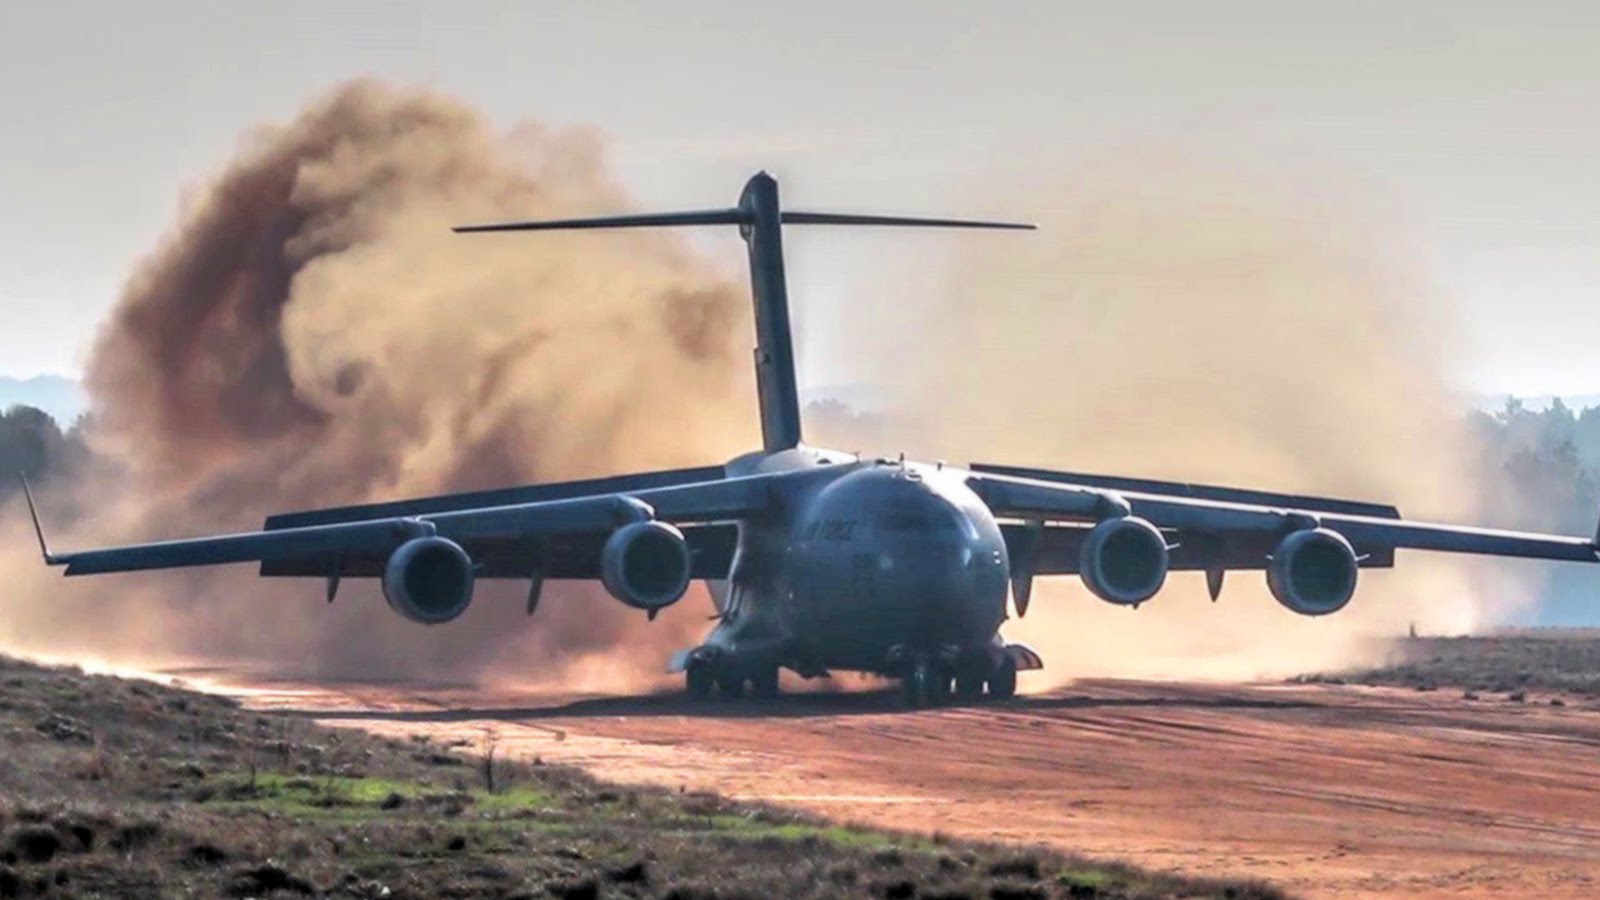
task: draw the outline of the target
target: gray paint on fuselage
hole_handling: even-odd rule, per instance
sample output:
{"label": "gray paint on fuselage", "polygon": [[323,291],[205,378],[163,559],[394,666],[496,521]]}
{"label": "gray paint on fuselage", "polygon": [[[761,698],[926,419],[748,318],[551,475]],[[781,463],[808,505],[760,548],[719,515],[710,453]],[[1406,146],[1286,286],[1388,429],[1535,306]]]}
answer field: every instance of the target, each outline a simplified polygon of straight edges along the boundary
{"label": "gray paint on fuselage", "polygon": [[897,650],[992,658],[1005,612],[1009,566],[1003,534],[986,506],[966,484],[963,470],[882,460],[862,461],[851,455],[802,446],[772,453],[753,453],[728,463],[728,476],[812,469],[816,476],[790,482],[769,515],[741,523],[739,542],[727,583],[712,586],[723,619],[704,644],[752,666],[777,663],[809,675],[831,669],[887,672]]}

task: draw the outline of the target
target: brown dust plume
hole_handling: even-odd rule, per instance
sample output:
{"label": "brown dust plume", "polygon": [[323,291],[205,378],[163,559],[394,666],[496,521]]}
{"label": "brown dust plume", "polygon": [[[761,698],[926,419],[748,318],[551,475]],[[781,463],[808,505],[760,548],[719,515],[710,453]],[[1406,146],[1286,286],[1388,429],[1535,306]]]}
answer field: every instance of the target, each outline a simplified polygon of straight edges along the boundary
{"label": "brown dust plume", "polygon": [[[465,222],[580,215],[626,208],[628,198],[608,177],[594,136],[526,124],[502,134],[475,111],[440,95],[363,82],[344,85],[306,107],[292,122],[251,131],[226,167],[187,197],[169,233],[135,269],[97,339],[86,371],[94,419],[88,434],[97,462],[73,484],[49,484],[47,517],[82,523],[53,537],[62,546],[253,529],[267,512],[723,461],[756,441],[746,354],[749,327],[744,293],[669,234],[642,232],[461,237],[447,229]],[[483,589],[463,620],[433,629],[412,625],[387,612],[372,581],[348,584],[330,609],[315,582],[259,582],[250,567],[65,581],[40,567],[16,515],[10,515],[0,568],[0,648],[154,663],[193,659],[244,659],[309,675],[379,677],[475,677],[487,671],[553,676],[613,647],[601,681],[659,672],[666,650],[694,641],[710,606],[696,593],[652,623],[588,587],[552,584],[535,621],[523,619],[521,586]]]}
{"label": "brown dust plume", "polygon": [[[1036,234],[968,240],[924,310],[895,309],[893,322],[861,331],[900,350],[883,357],[875,381],[895,388],[896,419],[905,426],[906,448],[935,457],[1244,486],[1394,502],[1408,515],[1464,522],[1494,521],[1479,502],[1461,406],[1442,383],[1447,310],[1384,243],[1384,230],[1319,195],[1158,154],[1131,155],[1114,162],[1086,163],[1071,174],[1073,186],[1033,191],[1019,201],[1042,225]],[[1369,661],[1414,621],[1423,630],[1459,632],[1489,621],[1519,594],[1502,576],[1456,559],[1401,552],[1397,571],[1364,571],[1355,601],[1338,615],[1312,620],[1292,614],[1272,601],[1260,572],[1230,573],[1220,603],[1209,602],[1200,573],[1174,573],[1162,594],[1136,611],[1101,603],[1074,578],[1040,579],[1027,618],[1006,624],[1003,634],[1041,648],[1048,671],[1024,683],[1036,687],[1084,676],[1252,678],[1328,669]]]}

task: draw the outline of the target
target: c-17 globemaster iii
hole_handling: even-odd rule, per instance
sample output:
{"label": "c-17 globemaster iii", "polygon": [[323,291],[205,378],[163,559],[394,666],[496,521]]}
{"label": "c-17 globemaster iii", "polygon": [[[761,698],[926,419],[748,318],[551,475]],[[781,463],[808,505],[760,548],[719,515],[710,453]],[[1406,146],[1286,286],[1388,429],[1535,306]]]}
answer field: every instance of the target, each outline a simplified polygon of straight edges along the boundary
{"label": "c-17 globemaster iii", "polygon": [[1335,613],[1351,601],[1360,568],[1391,567],[1397,547],[1595,563],[1596,540],[1413,522],[1392,506],[1231,488],[979,464],[962,467],[860,456],[807,446],[802,437],[781,240],[783,225],[862,225],[1032,229],[1032,225],[781,210],[777,182],[763,171],[750,179],[732,209],[472,226],[459,233],[655,226],[736,225],[748,247],[756,330],[755,358],[763,448],[721,465],[275,515],[257,532],[65,553],[51,552],[33,512],[43,558],[69,576],[259,561],[262,575],[325,578],[330,601],[343,578],[378,578],[389,607],[412,622],[430,625],[452,621],[468,609],[477,579],[525,579],[532,612],[548,579],[598,579],[616,600],[651,615],[681,599],[694,578],[710,581],[719,616],[704,642],[672,658],[692,695],[774,694],[781,667],[811,678],[840,669],[900,678],[908,705],[925,706],[956,696],[1010,698],[1019,670],[1042,667],[1037,653],[999,637],[1009,598],[1019,617],[1026,612],[1035,577],[1075,574],[1105,602],[1136,607],[1156,595],[1171,571],[1203,571],[1214,600],[1228,570],[1264,570],[1271,593],[1282,606],[1309,617]]}

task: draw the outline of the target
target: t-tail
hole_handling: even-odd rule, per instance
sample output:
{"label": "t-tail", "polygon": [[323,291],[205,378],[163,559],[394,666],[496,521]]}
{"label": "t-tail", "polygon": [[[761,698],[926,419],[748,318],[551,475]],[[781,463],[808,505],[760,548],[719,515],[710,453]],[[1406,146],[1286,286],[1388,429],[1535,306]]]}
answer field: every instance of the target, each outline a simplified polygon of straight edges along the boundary
{"label": "t-tail", "polygon": [[459,233],[665,226],[737,225],[748,247],[757,344],[754,352],[764,449],[771,452],[795,447],[801,442],[801,419],[782,250],[782,224],[909,226],[1033,230],[1033,224],[986,221],[791,211],[781,210],[777,181],[765,172],[758,172],[745,184],[737,205],[733,208],[575,219],[498,223],[454,228]]}

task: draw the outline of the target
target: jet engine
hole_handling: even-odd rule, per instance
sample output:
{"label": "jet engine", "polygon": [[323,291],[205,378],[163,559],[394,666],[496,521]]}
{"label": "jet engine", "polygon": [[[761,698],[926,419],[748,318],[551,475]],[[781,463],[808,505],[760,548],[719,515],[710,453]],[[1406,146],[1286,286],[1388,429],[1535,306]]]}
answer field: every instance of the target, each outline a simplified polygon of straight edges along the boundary
{"label": "jet engine", "polygon": [[419,624],[432,625],[448,622],[462,614],[471,602],[475,580],[473,563],[461,546],[447,539],[435,536],[413,538],[396,549],[386,564],[382,579],[383,593],[390,607],[406,619]]}
{"label": "jet engine", "polygon": [[1156,594],[1164,584],[1169,562],[1167,545],[1162,532],[1147,520],[1132,516],[1122,516],[1101,521],[1090,530],[1080,548],[1080,575],[1090,590],[1101,599],[1120,605],[1138,605]]}
{"label": "jet engine", "polygon": [[616,530],[604,544],[601,559],[601,580],[608,591],[626,605],[652,613],[676,602],[685,592],[690,580],[691,569],[689,548],[681,531],[672,525],[657,521],[641,521],[628,524]]}
{"label": "jet engine", "polygon": [[1297,530],[1283,538],[1273,551],[1267,566],[1268,585],[1275,598],[1285,607],[1300,614],[1314,616],[1330,614],[1343,608],[1350,600],[1357,585],[1358,561],[1351,544],[1339,533],[1323,528]]}

